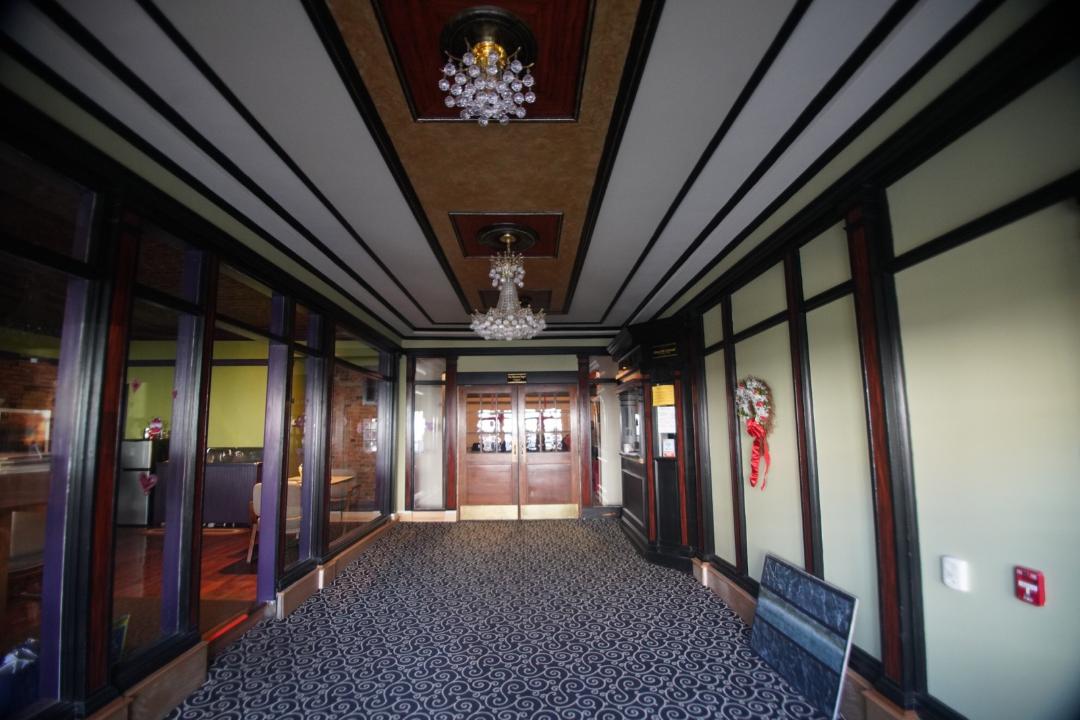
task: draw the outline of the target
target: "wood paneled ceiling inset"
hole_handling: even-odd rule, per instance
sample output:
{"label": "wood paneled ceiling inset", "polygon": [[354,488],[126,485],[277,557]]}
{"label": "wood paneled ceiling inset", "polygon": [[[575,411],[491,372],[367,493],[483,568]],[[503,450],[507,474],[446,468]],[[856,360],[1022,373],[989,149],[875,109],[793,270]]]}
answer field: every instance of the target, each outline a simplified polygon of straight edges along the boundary
{"label": "wood paneled ceiling inset", "polygon": [[[550,311],[552,290],[526,289],[518,289],[519,300],[522,304],[529,305],[535,310],[543,310],[546,312]],[[484,310],[494,307],[498,304],[499,295],[499,291],[495,289],[480,290]]]}
{"label": "wood paneled ceiling inset", "polygon": [[[508,224],[525,227],[535,233],[537,239],[535,244],[521,251],[524,257],[556,258],[558,254],[563,217],[561,213],[547,213],[451,212],[449,216],[464,258],[488,258],[496,252],[492,247],[481,243],[479,239],[484,230],[494,225]],[[526,264],[526,274],[529,268]]]}
{"label": "wood paneled ceiling inset", "polygon": [[[500,0],[498,6],[514,15],[526,24],[535,36],[537,47],[535,69],[537,102],[527,107],[528,114],[524,120],[577,120],[593,6],[592,0]],[[485,3],[466,0],[375,0],[373,3],[406,98],[414,120],[461,121],[458,109],[445,107],[443,94],[437,87],[441,68],[447,61],[440,48],[440,37],[444,27],[462,11]],[[464,52],[462,48],[457,51],[457,57]],[[506,48],[508,54],[516,48]]]}

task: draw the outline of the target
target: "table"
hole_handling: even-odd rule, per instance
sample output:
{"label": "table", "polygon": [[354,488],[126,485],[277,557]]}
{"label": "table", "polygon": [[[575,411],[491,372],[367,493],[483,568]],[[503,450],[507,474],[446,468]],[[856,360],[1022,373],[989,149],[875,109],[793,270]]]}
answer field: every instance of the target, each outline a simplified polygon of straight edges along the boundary
{"label": "table", "polygon": [[50,475],[48,469],[40,471],[26,471],[0,474],[0,617],[6,610],[11,540],[12,514],[17,511],[43,511],[47,510]]}

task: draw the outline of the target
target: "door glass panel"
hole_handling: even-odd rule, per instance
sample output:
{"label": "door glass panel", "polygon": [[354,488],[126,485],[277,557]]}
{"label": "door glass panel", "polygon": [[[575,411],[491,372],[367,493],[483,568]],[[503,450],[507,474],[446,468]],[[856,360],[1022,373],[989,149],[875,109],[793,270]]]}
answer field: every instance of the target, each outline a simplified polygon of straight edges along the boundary
{"label": "door glass panel", "polygon": [[80,326],[86,283],[53,270],[20,261],[0,252],[0,675],[6,695],[0,702],[0,715],[13,714],[37,699],[42,688],[39,658],[58,663],[53,655],[56,615],[51,609],[60,603],[55,580],[63,532],[46,532],[47,514],[63,520],[65,459],[71,456],[69,414],[78,390],[70,379],[76,368],[78,349],[67,336]]}
{"label": "door glass panel", "polygon": [[[269,343],[265,338],[238,328],[219,323],[215,330],[204,479],[201,582],[200,587],[200,631],[204,634],[248,610],[255,603],[258,559],[257,547],[261,525],[256,523],[261,502],[261,481]],[[268,532],[274,523],[267,523]]]}
{"label": "door glass panel", "polygon": [[176,504],[182,496],[175,484],[182,481],[172,470],[178,465],[169,458],[169,439],[172,429],[172,411],[178,390],[175,384],[175,368],[183,314],[136,299],[133,308],[127,360],[123,430],[116,483],[115,546],[114,560],[112,662],[120,662],[175,631],[177,621],[163,605],[163,580],[165,573],[166,517],[179,514]]}
{"label": "door glass panel", "polygon": [[441,509],[444,505],[444,409],[445,387],[440,385],[417,385],[414,390],[413,425],[414,479],[414,509]]}
{"label": "door glass panel", "polygon": [[466,445],[468,453],[488,453],[509,452],[513,450],[514,438],[516,431],[511,393],[471,393],[466,395]]}
{"label": "door glass panel", "polygon": [[273,294],[269,288],[230,266],[222,265],[219,273],[217,295],[218,314],[235,320],[261,332],[269,332],[273,310],[272,300]]}
{"label": "door glass panel", "polygon": [[329,496],[329,537],[332,543],[347,542],[349,533],[383,516],[381,500],[383,494],[378,482],[377,466],[379,445],[379,402],[381,381],[342,363],[334,363],[331,405],[330,451],[331,473]]}
{"label": "door glass panel", "polygon": [[303,353],[294,352],[290,382],[288,403],[289,407],[288,428],[289,438],[286,461],[286,475],[289,485],[287,493],[284,533],[284,564],[286,569],[305,557],[300,558],[300,534],[303,517],[302,488],[302,483],[311,481],[310,473],[303,474],[304,442],[304,434],[306,422],[306,402],[308,391],[308,363],[316,360]]}
{"label": "door glass panel", "polygon": [[137,269],[137,281],[141,284],[175,297],[194,303],[199,301],[201,275],[202,253],[154,225],[146,225],[142,231],[139,246]]}
{"label": "door glass panel", "polygon": [[525,448],[527,453],[540,452],[570,452],[570,397],[568,392],[542,392],[540,393],[526,393],[524,414],[525,432]]}

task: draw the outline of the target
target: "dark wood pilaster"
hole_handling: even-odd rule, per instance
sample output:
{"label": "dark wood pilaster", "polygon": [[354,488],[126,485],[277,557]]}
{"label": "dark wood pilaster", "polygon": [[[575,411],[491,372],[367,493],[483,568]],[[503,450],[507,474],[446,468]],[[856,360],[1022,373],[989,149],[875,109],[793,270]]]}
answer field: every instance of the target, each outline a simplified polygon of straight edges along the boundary
{"label": "dark wood pilaster", "polygon": [[877,540],[878,577],[884,674],[897,700],[911,707],[915,692],[926,688],[921,605],[921,587],[908,421],[895,289],[889,268],[892,258],[892,245],[884,193],[872,193],[861,198],[846,211],[847,229],[864,384]]}

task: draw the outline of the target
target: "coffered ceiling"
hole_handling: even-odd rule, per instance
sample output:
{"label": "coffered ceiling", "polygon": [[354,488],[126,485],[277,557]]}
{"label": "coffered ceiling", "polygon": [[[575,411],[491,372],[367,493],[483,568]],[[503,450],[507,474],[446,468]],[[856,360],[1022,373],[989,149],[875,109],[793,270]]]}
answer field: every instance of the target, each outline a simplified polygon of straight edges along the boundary
{"label": "coffered ceiling", "polygon": [[0,9],[0,67],[23,66],[183,177],[220,209],[254,228],[299,264],[405,337],[468,336],[468,311],[492,302],[485,247],[478,246],[477,233],[501,221],[532,227],[538,240],[526,259],[526,295],[549,309],[549,334],[593,336],[657,316],[778,198],[799,188],[822,162],[850,145],[857,129],[880,115],[946,45],[953,46],[997,3],[972,0],[509,0],[499,3],[529,23],[539,46],[535,113],[503,128],[450,119],[437,107],[442,23],[472,4],[463,0],[126,0],[18,0]]}

